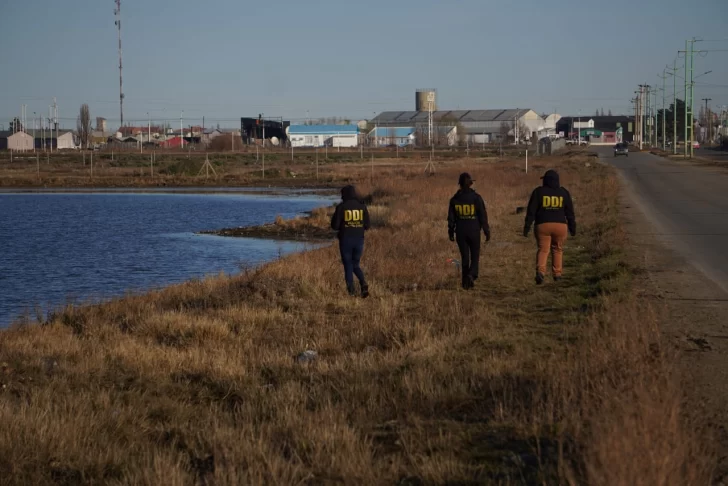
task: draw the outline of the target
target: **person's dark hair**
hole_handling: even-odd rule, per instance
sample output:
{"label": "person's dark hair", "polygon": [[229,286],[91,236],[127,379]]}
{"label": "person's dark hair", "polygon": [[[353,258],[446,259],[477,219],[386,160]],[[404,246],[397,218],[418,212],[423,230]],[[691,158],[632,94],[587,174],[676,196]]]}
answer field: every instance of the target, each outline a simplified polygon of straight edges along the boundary
{"label": "person's dark hair", "polygon": [[342,200],[345,201],[354,200],[358,199],[357,191],[356,190],[355,186],[351,185],[347,185],[342,188],[341,191]]}
{"label": "person's dark hair", "polygon": [[473,184],[473,180],[469,173],[465,172],[465,173],[460,174],[458,181],[458,185],[462,188],[470,188]]}
{"label": "person's dark hair", "polygon": [[542,178],[543,180],[543,186],[555,189],[558,189],[560,186],[560,181],[559,174],[554,170],[548,170]]}

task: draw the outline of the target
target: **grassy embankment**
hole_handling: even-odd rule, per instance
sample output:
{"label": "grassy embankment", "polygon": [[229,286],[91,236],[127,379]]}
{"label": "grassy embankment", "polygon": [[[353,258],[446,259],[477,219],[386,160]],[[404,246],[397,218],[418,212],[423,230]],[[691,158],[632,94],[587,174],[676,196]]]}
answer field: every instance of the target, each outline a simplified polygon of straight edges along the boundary
{"label": "grassy embankment", "polygon": [[[521,236],[522,218],[514,209],[524,204],[546,161],[528,175],[513,163],[468,167],[488,204],[494,239],[485,248],[480,279],[472,292],[459,291],[456,269],[445,260],[457,256],[456,246],[447,240],[444,216],[459,168],[446,169],[433,177],[421,176],[421,168],[384,171],[361,191],[372,194],[376,227],[368,236],[364,262],[373,294],[368,301],[346,297],[336,248],[331,247],[291,256],[235,278],[211,278],[94,307],[65,309],[42,326],[21,326],[0,334],[0,477],[9,484],[112,482],[131,484],[476,484],[582,484],[639,485],[707,484],[711,458],[683,417],[681,388],[670,366],[670,351],[660,344],[657,314],[636,301],[630,288],[633,270],[624,257],[625,237],[619,224],[616,181],[608,168],[577,159],[547,162],[561,170],[562,179],[575,198],[580,234],[568,242],[565,282],[533,286],[534,242]],[[307,364],[296,363],[294,356],[307,349],[317,350],[319,359]],[[367,179],[367,167],[350,177]]]}
{"label": "grassy embankment", "polygon": [[[12,154],[0,151],[0,187],[13,188],[137,187],[216,186],[245,186],[265,184],[279,186],[325,186],[347,179],[346,165],[370,165],[374,156],[375,173],[388,167],[424,164],[430,155],[428,151],[400,151],[397,158],[391,149],[372,150],[368,148],[362,153],[358,150],[330,150],[295,149],[292,159],[291,153],[281,149],[267,149],[264,166],[262,154],[256,155],[255,149],[235,152],[180,152],[158,151],[152,165],[150,153],[126,152],[114,153],[110,151],[94,152],[92,169],[91,152],[68,151],[36,154],[22,153]],[[498,152],[497,148],[487,147],[486,150],[471,150],[469,156],[473,161],[494,160]],[[465,150],[436,152],[437,160],[453,160],[465,157]],[[215,171],[208,173],[202,168],[207,157]],[[504,152],[505,156],[518,149],[510,148]]]}

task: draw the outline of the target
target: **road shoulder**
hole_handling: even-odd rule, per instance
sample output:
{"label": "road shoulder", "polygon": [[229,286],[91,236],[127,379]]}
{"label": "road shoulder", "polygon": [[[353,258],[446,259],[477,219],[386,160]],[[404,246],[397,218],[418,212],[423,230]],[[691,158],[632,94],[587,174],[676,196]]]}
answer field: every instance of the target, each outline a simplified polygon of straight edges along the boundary
{"label": "road shoulder", "polygon": [[637,282],[641,298],[659,311],[663,317],[661,328],[665,340],[678,351],[678,370],[682,374],[689,410],[703,422],[717,442],[719,462],[716,477],[725,480],[728,476],[728,364],[728,294],[679,253],[671,248],[669,238],[643,212],[637,196],[623,180],[620,208],[631,245],[632,258],[643,270]]}

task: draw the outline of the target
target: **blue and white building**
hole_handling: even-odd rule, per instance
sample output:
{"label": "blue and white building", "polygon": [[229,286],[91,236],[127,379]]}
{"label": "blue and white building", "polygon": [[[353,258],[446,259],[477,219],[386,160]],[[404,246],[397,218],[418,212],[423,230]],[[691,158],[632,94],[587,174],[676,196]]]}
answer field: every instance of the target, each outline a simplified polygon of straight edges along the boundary
{"label": "blue and white building", "polygon": [[368,137],[369,143],[377,147],[383,147],[396,145],[402,147],[410,146],[415,144],[415,127],[377,127],[369,132]]}
{"label": "blue and white building", "polygon": [[291,125],[286,129],[288,138],[292,147],[297,148],[308,148],[329,146],[330,147],[357,147],[359,131],[357,125]]}

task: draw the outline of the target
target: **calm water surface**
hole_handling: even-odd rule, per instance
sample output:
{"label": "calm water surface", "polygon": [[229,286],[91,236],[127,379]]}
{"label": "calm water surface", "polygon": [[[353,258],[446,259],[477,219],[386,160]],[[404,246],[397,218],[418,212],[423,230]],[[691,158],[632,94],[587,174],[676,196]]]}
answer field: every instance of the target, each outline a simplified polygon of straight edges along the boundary
{"label": "calm water surface", "polygon": [[0,199],[0,328],[26,313],[34,318],[38,307],[45,313],[51,309],[69,302],[84,303],[159,287],[211,274],[240,272],[241,267],[258,264],[306,247],[299,243],[194,235],[200,230],[260,224],[273,221],[276,216],[291,217],[319,206],[333,203],[332,199],[311,195],[285,196],[260,196],[248,194],[106,193],[67,193],[13,194],[3,193]]}

